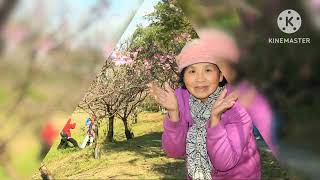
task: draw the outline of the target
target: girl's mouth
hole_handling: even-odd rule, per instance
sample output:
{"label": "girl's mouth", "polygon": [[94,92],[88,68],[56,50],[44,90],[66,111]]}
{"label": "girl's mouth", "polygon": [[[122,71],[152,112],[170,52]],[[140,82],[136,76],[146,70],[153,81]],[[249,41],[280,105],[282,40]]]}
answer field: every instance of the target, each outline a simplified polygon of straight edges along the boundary
{"label": "girl's mouth", "polygon": [[208,86],[196,86],[195,89],[197,91],[201,91],[199,92],[203,91],[207,91],[208,90]]}

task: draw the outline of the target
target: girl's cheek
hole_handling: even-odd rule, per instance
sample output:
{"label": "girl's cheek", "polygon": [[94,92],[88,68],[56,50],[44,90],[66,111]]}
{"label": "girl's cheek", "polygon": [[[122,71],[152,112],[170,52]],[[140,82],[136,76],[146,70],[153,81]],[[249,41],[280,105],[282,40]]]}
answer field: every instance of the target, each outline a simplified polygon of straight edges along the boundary
{"label": "girl's cheek", "polygon": [[204,73],[205,75],[205,77],[209,78],[214,76],[214,74],[215,73],[208,71]]}
{"label": "girl's cheek", "polygon": [[195,75],[191,73],[187,75],[186,74],[185,79],[189,80],[189,81],[193,79]]}

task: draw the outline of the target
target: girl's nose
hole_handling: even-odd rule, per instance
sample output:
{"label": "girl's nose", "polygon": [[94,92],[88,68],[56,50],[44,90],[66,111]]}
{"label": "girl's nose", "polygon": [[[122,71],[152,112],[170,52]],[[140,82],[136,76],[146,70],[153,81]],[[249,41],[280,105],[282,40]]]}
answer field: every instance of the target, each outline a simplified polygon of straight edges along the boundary
{"label": "girl's nose", "polygon": [[198,72],[196,77],[196,81],[197,81],[201,82],[205,80],[205,76],[203,72]]}

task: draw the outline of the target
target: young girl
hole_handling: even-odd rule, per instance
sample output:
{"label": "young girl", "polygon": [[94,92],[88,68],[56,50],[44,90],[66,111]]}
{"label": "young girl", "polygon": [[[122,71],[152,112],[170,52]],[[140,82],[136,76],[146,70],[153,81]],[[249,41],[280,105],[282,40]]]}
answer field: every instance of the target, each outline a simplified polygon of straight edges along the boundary
{"label": "young girl", "polygon": [[261,172],[260,157],[252,131],[252,121],[246,110],[242,107],[238,101],[236,92],[230,92],[230,88],[226,80],[227,78],[220,66],[223,59],[236,60],[239,56],[237,47],[233,39],[225,33],[216,30],[209,33],[199,33],[200,39],[194,40],[185,46],[177,58],[177,62],[183,85],[175,91],[166,83],[164,89],[160,88],[152,83],[150,87],[150,92],[158,103],[168,110],[168,114],[164,121],[164,131],[162,137],[162,147],[168,156],[177,158],[185,156],[186,160],[188,179],[261,179]]}
{"label": "young girl", "polygon": [[80,146],[81,149],[85,148],[88,143],[89,140],[89,144],[90,146],[92,145],[94,140],[95,140],[96,134],[95,132],[96,128],[95,122],[96,120],[96,116],[94,116],[91,118],[89,117],[86,121],[86,126],[85,124],[87,131],[87,132],[82,144]]}

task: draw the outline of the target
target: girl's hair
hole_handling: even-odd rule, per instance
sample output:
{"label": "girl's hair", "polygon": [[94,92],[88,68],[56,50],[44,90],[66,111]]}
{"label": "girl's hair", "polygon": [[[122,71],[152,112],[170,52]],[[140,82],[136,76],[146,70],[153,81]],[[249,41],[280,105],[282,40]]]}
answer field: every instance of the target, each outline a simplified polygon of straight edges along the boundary
{"label": "girl's hair", "polygon": [[[186,89],[186,87],[184,81],[184,74],[186,70],[187,67],[183,68],[179,75],[179,83],[181,86],[181,88]],[[223,79],[220,83],[219,81],[219,85],[217,85],[221,87],[227,84],[227,81],[223,75]],[[220,69],[218,68],[220,72],[221,73]]]}

